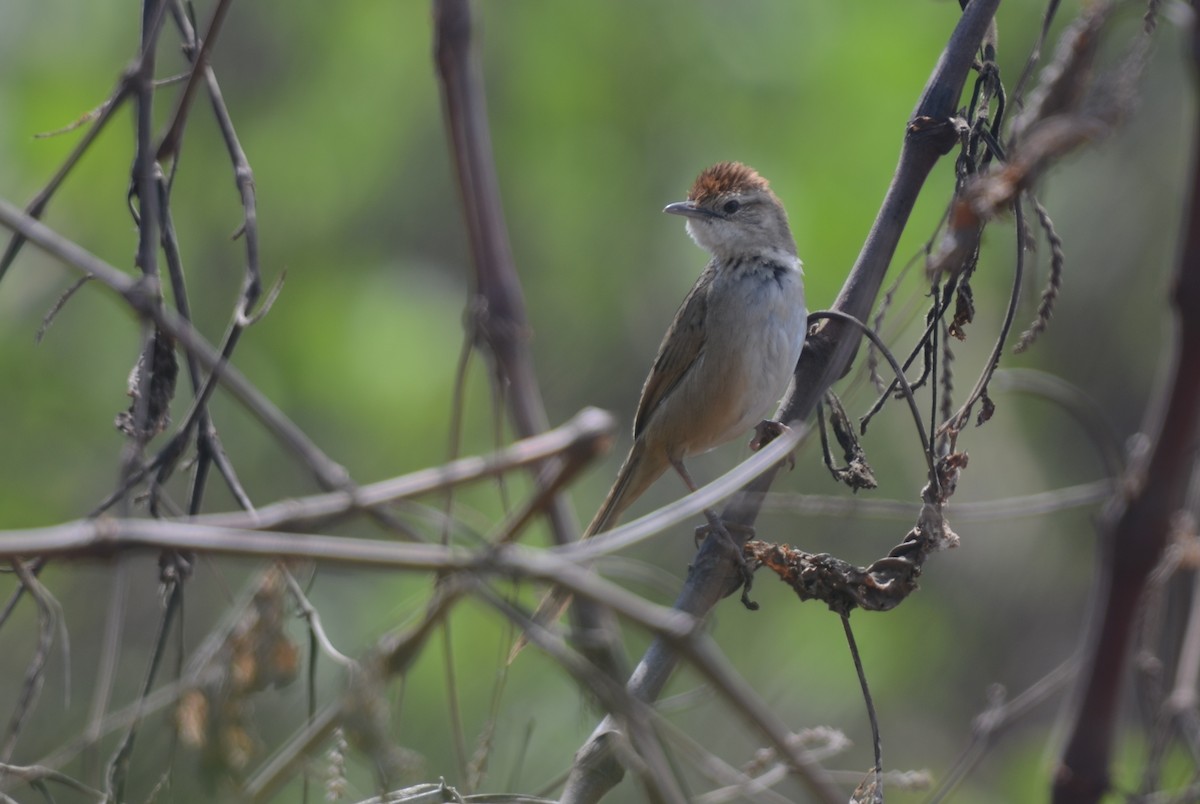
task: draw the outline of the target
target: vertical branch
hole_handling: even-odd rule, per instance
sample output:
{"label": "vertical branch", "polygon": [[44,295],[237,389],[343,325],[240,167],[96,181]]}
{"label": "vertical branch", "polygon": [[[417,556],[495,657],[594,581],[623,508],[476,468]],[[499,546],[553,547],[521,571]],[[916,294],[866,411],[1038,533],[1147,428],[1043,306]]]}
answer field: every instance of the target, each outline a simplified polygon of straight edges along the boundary
{"label": "vertical branch", "polygon": [[[547,430],[548,420],[529,349],[530,325],[507,233],[492,152],[481,73],[473,44],[473,23],[469,0],[435,0],[435,58],[442,89],[443,104],[475,271],[476,290],[481,302],[471,307],[478,320],[474,328],[475,336],[483,342],[495,363],[496,381],[500,386],[501,398],[511,399],[511,414],[518,437],[528,437]],[[568,511],[557,503],[550,512],[558,543],[572,541],[577,530]]]}
{"label": "vertical branch", "polygon": [[[530,327],[506,229],[492,151],[481,71],[473,45],[473,22],[469,0],[434,0],[435,35],[435,60],[441,85],[445,122],[450,139],[475,272],[479,303],[470,305],[479,317],[471,326],[494,360],[497,397],[511,400],[511,416],[518,436],[524,438],[543,432],[549,426],[529,347]],[[597,635],[609,635],[608,640],[598,639],[593,659],[622,677],[624,661],[617,648],[613,620],[585,601],[572,608],[584,628]],[[564,496],[555,494],[545,508],[555,542],[563,545],[578,537],[578,526]]]}
{"label": "vertical branch", "polygon": [[[1123,671],[1136,621],[1137,607],[1149,577],[1166,547],[1171,521],[1183,503],[1191,464],[1195,460],[1200,419],[1200,138],[1193,134],[1192,175],[1190,198],[1182,228],[1183,240],[1170,295],[1176,333],[1172,363],[1159,403],[1152,405],[1143,430],[1153,435],[1151,452],[1143,466],[1130,469],[1126,481],[1117,487],[1130,490],[1126,498],[1115,500],[1102,525],[1102,542],[1093,604],[1098,608],[1085,648],[1087,659],[1074,721],[1053,786],[1053,801],[1057,804],[1098,801],[1110,785],[1109,773]],[[1200,28],[1194,20],[1192,57],[1200,73]]]}
{"label": "vertical branch", "polygon": [[136,149],[132,171],[130,194],[138,199],[139,244],[137,254],[138,266],[145,278],[151,281],[158,279],[157,258],[159,214],[155,175],[158,168],[152,143],[154,80],[156,61],[157,36],[161,25],[164,5],[161,0],[145,0],[142,10],[141,56],[134,73],[130,76],[135,101]]}
{"label": "vertical branch", "polygon": [[493,159],[481,74],[472,42],[473,24],[469,0],[435,0],[435,58],[441,83],[444,112],[450,138],[475,271],[478,293],[487,303],[479,315],[485,319],[477,331],[495,361],[498,381],[511,390],[513,421],[521,438],[545,430],[548,422],[528,347],[530,330],[525,305],[508,238]]}
{"label": "vertical branch", "polygon": [[[138,199],[136,216],[138,228],[137,266],[143,276],[134,289],[145,308],[162,311],[162,298],[157,265],[158,232],[160,219],[156,177],[158,170],[152,143],[154,76],[158,35],[164,18],[162,0],[143,0],[141,12],[141,35],[138,59],[123,81],[135,103],[135,151],[127,200]],[[119,486],[124,488],[138,470],[146,444],[156,431],[151,401],[161,363],[164,378],[172,374],[161,357],[173,354],[166,335],[147,323],[143,325],[143,342],[130,389],[135,398],[128,415],[126,432],[129,438],[122,455]],[[130,571],[127,559],[118,558],[110,580],[108,615],[93,688],[86,733],[93,734],[109,704],[115,680],[124,627],[125,598]],[[121,504],[127,514],[131,501],[127,492],[122,495]]]}
{"label": "vertical branch", "polygon": [[[140,292],[146,305],[161,307],[162,294],[157,261],[160,220],[159,200],[156,188],[159,170],[152,141],[154,84],[157,42],[165,6],[161,0],[144,0],[142,7],[142,25],[139,57],[128,77],[135,108],[135,149],[128,196],[132,211],[135,197],[138,203],[134,213],[138,228],[137,268],[141,271]],[[157,420],[163,411],[155,411],[154,393],[160,365],[165,366],[159,358],[170,353],[170,347],[157,339],[157,331],[146,327],[143,344],[129,389],[134,401],[123,428],[130,438],[122,463],[122,480],[135,472],[146,444],[158,431]]]}
{"label": "vertical branch", "polygon": [[[158,146],[158,159],[178,158],[192,90],[202,77],[207,87],[214,113],[231,159],[236,185],[243,208],[243,222],[239,231],[246,244],[246,264],[242,290],[221,353],[226,360],[231,356],[242,331],[252,320],[251,311],[261,295],[262,282],[260,269],[255,187],[251,167],[234,128],[214,73],[208,63],[208,55],[219,31],[229,4],[222,1],[214,11],[207,35],[202,43],[178,0],[171,0],[170,9],[185,44],[185,53],[193,64],[187,90],[177,109],[171,126]],[[206,403],[213,390],[215,375],[203,386],[194,356],[188,353],[189,371],[196,399],[197,459],[188,506],[189,514],[199,513],[209,468],[215,462],[234,495],[245,509],[252,507],[224,453]],[[167,238],[171,221],[164,221],[164,245],[171,268],[177,306],[182,317],[190,320],[182,271],[176,269],[178,260],[172,260],[174,237]],[[174,459],[168,459],[160,470],[158,483],[174,468]],[[162,190],[165,217],[169,186],[163,181]],[[177,437],[174,449],[181,451],[183,438]]]}

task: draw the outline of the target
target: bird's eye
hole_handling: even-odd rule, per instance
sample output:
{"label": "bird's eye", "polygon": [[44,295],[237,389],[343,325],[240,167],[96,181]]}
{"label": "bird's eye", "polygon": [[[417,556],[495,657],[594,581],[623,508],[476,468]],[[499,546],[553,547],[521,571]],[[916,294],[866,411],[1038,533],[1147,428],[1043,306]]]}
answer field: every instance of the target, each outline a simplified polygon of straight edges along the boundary
{"label": "bird's eye", "polygon": [[738,211],[741,205],[737,200],[729,200],[724,204],[722,208],[725,214],[729,214],[730,215]]}

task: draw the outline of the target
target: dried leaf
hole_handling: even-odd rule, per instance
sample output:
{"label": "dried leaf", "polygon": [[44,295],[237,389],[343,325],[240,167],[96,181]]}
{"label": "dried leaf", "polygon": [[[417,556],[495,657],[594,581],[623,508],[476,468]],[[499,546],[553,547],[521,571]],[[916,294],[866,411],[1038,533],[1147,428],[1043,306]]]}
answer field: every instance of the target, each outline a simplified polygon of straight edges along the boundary
{"label": "dried leaf", "polygon": [[[178,374],[178,363],[175,353],[173,338],[162,330],[156,329],[153,337],[145,350],[141,353],[130,374],[128,382],[128,395],[132,400],[129,409],[118,414],[113,424],[129,438],[142,438],[148,440],[164,430],[170,422],[170,404],[174,396]],[[148,388],[148,396],[143,411],[139,411],[143,386]],[[150,377],[144,381],[143,376],[147,360],[147,351],[150,356]],[[139,413],[144,413],[145,421],[140,427],[137,420]]]}
{"label": "dried leaf", "polygon": [[986,392],[982,393],[980,400],[981,404],[981,408],[978,414],[976,422],[976,426],[980,426],[990,420],[994,414],[995,409],[995,405]]}

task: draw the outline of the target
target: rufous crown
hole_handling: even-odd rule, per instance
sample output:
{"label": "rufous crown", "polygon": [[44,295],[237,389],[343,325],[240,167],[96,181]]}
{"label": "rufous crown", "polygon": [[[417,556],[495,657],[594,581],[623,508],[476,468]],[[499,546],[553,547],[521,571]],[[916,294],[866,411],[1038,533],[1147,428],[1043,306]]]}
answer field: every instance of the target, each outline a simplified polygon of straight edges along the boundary
{"label": "rufous crown", "polygon": [[753,169],[739,162],[722,162],[709,167],[699,174],[688,193],[688,200],[699,205],[721,196],[732,194],[745,194],[756,191],[769,191],[769,183]]}

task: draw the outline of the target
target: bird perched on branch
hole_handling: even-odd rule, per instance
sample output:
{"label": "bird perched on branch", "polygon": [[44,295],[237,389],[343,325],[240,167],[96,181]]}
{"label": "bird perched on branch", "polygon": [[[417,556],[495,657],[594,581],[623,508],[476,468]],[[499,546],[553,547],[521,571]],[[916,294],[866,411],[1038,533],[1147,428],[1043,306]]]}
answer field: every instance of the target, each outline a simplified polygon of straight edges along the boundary
{"label": "bird perched on branch", "polygon": [[675,315],[643,387],[634,422],[634,442],[607,497],[584,534],[584,539],[615,526],[620,516],[668,467],[674,467],[692,491],[696,487],[683,463],[684,459],[710,450],[748,431],[781,398],[792,376],[806,335],[806,316],[801,267],[784,208],[761,175],[740,163],[724,162],[703,171],[695,181],[685,201],[669,204],[663,211],[685,217],[688,234],[713,256]]}
{"label": "bird perched on branch", "polygon": [[[669,468],[674,467],[692,492],[697,488],[683,461],[728,441],[753,427],[785,393],[805,340],[807,318],[800,261],[783,206],[762,177],[751,168],[736,162],[721,162],[700,173],[684,201],[666,205],[664,212],[685,217],[687,232],[712,258],[682,303],[664,337],[642,391],[634,421],[634,441],[605,500],[584,533],[585,539],[616,526],[620,516]],[[543,623],[557,618],[571,598],[557,589],[543,600],[534,618]]]}

